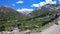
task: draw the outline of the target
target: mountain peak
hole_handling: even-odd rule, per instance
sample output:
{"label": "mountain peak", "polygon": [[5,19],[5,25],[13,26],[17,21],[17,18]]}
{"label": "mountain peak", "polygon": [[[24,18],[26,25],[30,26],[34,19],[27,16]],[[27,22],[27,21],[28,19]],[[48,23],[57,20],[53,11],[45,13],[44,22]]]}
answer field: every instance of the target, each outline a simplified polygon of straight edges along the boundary
{"label": "mountain peak", "polygon": [[0,6],[0,12],[4,12],[7,11],[8,7],[6,6]]}
{"label": "mountain peak", "polygon": [[60,9],[60,6],[59,6],[56,4],[47,4],[44,6],[42,6],[48,9],[50,11],[58,11],[56,10]]}

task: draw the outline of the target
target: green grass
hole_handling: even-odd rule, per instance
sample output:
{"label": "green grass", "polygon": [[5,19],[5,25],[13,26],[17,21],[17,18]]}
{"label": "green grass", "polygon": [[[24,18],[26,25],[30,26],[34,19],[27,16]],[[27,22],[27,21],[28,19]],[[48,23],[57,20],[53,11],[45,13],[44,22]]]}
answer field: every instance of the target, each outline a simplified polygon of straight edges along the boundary
{"label": "green grass", "polygon": [[[54,14],[53,14],[48,17],[48,14],[47,16],[44,16],[44,14],[46,15],[46,13],[45,13],[46,11],[43,13],[43,16],[45,17],[35,17],[38,15],[41,16],[38,14],[35,16],[31,17],[33,16],[27,16],[17,12],[17,11],[14,10],[10,8],[5,8],[8,10],[4,12],[1,12],[0,15],[0,20],[1,18],[0,23],[0,29],[5,28],[5,30],[11,31],[12,29],[16,27],[18,27],[21,31],[29,29],[30,30],[36,30],[36,29],[40,30],[38,29],[42,30],[43,28],[41,27],[43,27],[47,24],[50,22],[48,21],[52,21],[50,20],[54,18]],[[4,7],[0,7],[0,9],[4,9]],[[40,11],[37,10],[39,14]],[[42,9],[41,13],[43,11]],[[26,20],[29,19],[31,20]],[[11,28],[12,26],[13,28]],[[17,21],[16,22],[16,20],[17,20]],[[9,21],[11,22],[8,22]],[[27,27],[26,28],[26,26],[27,26]]]}

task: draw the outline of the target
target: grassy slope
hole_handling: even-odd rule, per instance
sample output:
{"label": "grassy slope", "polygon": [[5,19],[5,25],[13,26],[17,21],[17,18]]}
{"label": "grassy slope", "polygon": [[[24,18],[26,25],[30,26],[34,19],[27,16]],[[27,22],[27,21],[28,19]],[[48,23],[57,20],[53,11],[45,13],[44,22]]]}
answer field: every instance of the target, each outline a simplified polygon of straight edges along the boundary
{"label": "grassy slope", "polygon": [[[21,14],[21,13],[19,13],[16,11],[10,8],[9,9],[7,9],[7,11],[0,13],[0,20],[1,18],[7,21],[0,21],[1,25],[0,25],[1,27],[0,28],[2,27],[3,29],[4,27],[1,26],[5,26],[5,29],[10,31],[11,29],[14,29],[12,27],[18,27],[20,30],[27,30],[27,29],[30,29],[30,30],[40,29],[42,27],[49,23],[49,20],[51,22],[51,20],[54,17],[54,15],[51,15],[48,17],[48,16],[46,12],[48,12],[50,14],[50,12],[48,10],[45,10],[45,8],[41,9],[41,11],[40,11],[40,9],[39,10],[35,11],[35,13],[34,12],[32,13],[33,15],[32,15],[33,17],[29,17]],[[40,16],[40,15],[42,16],[43,15],[44,17],[38,17],[38,16]],[[26,19],[30,19],[30,20],[26,20]],[[37,13],[36,15],[35,13]],[[1,17],[3,15],[3,17]],[[39,11],[37,12],[37,11]],[[44,12],[44,11],[46,11]],[[40,13],[41,12],[41,14]],[[0,8],[1,9],[1,8]],[[3,8],[2,9],[3,9]],[[43,10],[44,9],[44,10]],[[47,16],[46,15],[47,15]],[[36,17],[37,16],[37,17]],[[31,19],[30,18],[31,18]],[[6,19],[7,19],[7,20]],[[17,21],[16,21],[17,20]],[[10,22],[9,22],[10,21]]]}
{"label": "grassy slope", "polygon": [[26,19],[29,18],[29,17],[22,14],[11,8],[3,6],[1,6],[0,9],[0,28],[4,28],[2,27],[7,28],[12,27],[16,27],[18,22],[20,23]]}

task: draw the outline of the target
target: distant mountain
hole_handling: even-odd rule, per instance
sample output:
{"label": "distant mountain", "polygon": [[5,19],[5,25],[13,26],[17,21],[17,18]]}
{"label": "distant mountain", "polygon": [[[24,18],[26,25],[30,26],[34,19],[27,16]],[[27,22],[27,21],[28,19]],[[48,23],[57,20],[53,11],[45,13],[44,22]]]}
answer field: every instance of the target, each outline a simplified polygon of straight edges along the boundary
{"label": "distant mountain", "polygon": [[56,11],[60,10],[60,6],[59,6],[56,4],[48,4],[44,6],[42,6],[48,9],[50,11]]}
{"label": "distant mountain", "polygon": [[13,9],[6,6],[0,6],[0,20],[4,21],[5,20],[12,20],[10,21],[15,20],[23,20],[29,17],[26,17],[28,16],[21,14],[23,13],[20,13],[17,11]]}
{"label": "distant mountain", "polygon": [[[5,6],[0,6],[0,31],[5,31],[3,30],[8,31],[6,30],[11,31],[16,27],[20,28],[18,29],[22,31],[24,30],[24,31],[28,29],[30,30],[34,30],[39,29],[39,31],[41,27],[44,26],[49,23],[53,21],[54,20],[54,16],[52,15],[49,16],[49,17],[46,15],[53,14],[52,11],[48,10],[51,9],[47,6],[48,7],[44,6],[39,9],[37,9],[27,15],[31,15],[29,16],[27,16],[9,7]],[[47,16],[45,18],[42,16]],[[42,18],[40,18],[41,15]],[[50,9],[47,9],[48,8]]]}
{"label": "distant mountain", "polygon": [[31,12],[29,15],[34,16],[45,16],[49,14],[49,15],[55,13],[55,12],[59,12],[60,10],[60,6],[59,6],[55,4],[47,4],[43,6],[39,9],[37,9]]}
{"label": "distant mountain", "polygon": [[21,9],[17,9],[17,11],[25,15],[26,15],[32,12],[33,10],[34,9],[23,8]]}

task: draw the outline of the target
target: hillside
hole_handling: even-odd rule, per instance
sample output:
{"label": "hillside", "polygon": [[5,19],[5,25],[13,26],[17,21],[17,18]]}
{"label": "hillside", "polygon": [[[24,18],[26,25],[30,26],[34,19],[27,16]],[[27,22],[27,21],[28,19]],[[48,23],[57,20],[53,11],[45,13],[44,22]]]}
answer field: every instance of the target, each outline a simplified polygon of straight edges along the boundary
{"label": "hillside", "polygon": [[37,9],[31,12],[29,15],[34,16],[41,16],[42,17],[48,15],[54,14],[56,12],[60,13],[60,6],[59,6],[55,4],[47,4],[43,6],[39,9]]}
{"label": "hillside", "polygon": [[16,27],[16,23],[19,22],[26,20],[24,19],[30,18],[28,16],[24,15],[21,13],[20,13],[13,9],[9,7],[4,6],[0,6],[0,28],[4,27],[8,27],[13,26],[11,27]]}
{"label": "hillside", "polygon": [[60,8],[59,8],[58,7],[60,6],[51,5],[51,6],[49,5],[51,4],[47,4],[47,5],[41,7],[41,9],[37,9],[30,13],[29,16],[27,15],[22,14],[18,12],[11,8],[3,6],[0,7],[0,31],[5,31],[3,30],[7,31],[6,30],[10,31],[14,29],[16,27],[18,27],[20,31],[27,30],[27,29],[32,30],[37,30],[37,28],[40,32],[41,30],[40,29],[47,24],[52,23],[50,22],[54,21],[55,17],[54,19],[54,15],[56,11],[53,9],[50,11],[51,8],[50,7],[53,6],[55,9],[55,7],[58,8],[58,9],[56,9],[59,13],[60,9],[59,11]]}
{"label": "hillside", "polygon": [[3,6],[1,6],[0,9],[0,19],[3,18],[10,20],[11,18],[11,20],[16,19],[20,19],[21,20],[26,18],[26,16],[22,14],[11,8]]}

